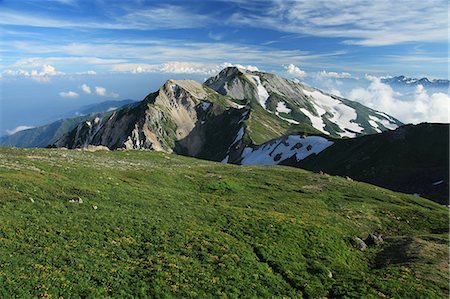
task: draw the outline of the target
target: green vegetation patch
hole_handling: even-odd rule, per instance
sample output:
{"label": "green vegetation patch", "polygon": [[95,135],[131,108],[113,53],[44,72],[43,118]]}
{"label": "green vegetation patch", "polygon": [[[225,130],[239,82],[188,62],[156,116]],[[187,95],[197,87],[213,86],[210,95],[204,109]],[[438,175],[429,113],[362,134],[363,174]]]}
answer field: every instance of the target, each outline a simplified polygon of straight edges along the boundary
{"label": "green vegetation patch", "polygon": [[[0,148],[0,297],[102,298],[106,297],[199,298],[257,297],[332,298],[444,298],[448,298],[448,209],[427,200],[393,192],[362,183],[287,167],[234,166],[148,151],[89,152],[76,150],[20,149]],[[380,232],[385,240],[380,246],[370,246],[363,252],[354,245],[354,237],[364,238],[372,232]]]}

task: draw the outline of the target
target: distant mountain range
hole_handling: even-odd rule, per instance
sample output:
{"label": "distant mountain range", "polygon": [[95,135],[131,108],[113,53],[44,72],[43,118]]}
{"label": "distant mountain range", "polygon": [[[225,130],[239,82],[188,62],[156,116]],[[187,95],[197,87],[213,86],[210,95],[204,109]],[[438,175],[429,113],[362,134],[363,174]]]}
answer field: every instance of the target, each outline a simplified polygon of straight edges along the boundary
{"label": "distant mountain range", "polygon": [[402,75],[401,76],[391,77],[381,79],[381,82],[391,85],[404,86],[414,86],[421,85],[425,87],[447,88],[449,87],[449,83],[450,81],[445,79],[429,79],[425,77],[420,79],[406,77]]}
{"label": "distant mountain range", "polygon": [[45,147],[59,139],[63,135],[67,133],[74,128],[80,123],[92,118],[110,115],[114,110],[125,107],[131,106],[137,102],[130,100],[120,100],[118,101],[106,101],[89,105],[83,106],[76,110],[68,113],[60,119],[49,124],[17,132],[17,133],[0,137],[0,146],[27,147]]}
{"label": "distant mountain range", "polygon": [[[269,73],[245,70],[237,67],[230,67],[221,71],[217,76],[210,78],[203,84],[190,80],[169,80],[156,92],[151,93],[140,102],[129,103],[113,111],[108,111],[111,103],[101,106],[105,111],[59,121],[50,125],[21,132],[0,139],[0,145],[78,148],[85,148],[89,146],[103,146],[112,149],[149,149],[226,163],[241,164],[281,164],[342,175],[408,193],[417,193],[442,203],[448,200],[448,159],[448,126],[434,124],[415,126],[405,126],[394,117],[352,101],[326,93],[318,89],[288,80]],[[84,112],[94,111],[89,106]]]}

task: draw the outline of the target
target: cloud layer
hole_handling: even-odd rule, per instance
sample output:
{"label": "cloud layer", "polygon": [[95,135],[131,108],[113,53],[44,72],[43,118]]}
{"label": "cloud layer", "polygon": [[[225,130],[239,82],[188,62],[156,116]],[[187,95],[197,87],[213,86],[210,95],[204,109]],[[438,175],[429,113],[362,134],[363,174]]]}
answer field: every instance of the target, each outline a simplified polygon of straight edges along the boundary
{"label": "cloud layer", "polygon": [[33,126],[21,125],[11,130],[6,130],[6,131],[8,135],[12,135],[20,131],[21,131],[34,128]]}
{"label": "cloud layer", "polygon": [[380,77],[370,76],[365,77],[370,81],[370,85],[366,88],[356,88],[351,90],[348,95],[349,99],[357,101],[369,107],[379,111],[385,112],[397,118],[405,123],[436,122],[440,122],[449,123],[449,111],[450,99],[449,95],[439,92],[430,94],[422,85],[416,86],[413,96],[410,100],[399,100],[401,94],[393,90],[391,86],[382,83]]}

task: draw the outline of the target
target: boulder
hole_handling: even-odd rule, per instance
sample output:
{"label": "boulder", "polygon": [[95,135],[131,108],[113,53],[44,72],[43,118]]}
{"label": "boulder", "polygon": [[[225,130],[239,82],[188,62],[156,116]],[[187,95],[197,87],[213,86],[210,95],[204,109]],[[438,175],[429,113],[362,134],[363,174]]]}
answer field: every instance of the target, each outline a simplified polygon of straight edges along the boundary
{"label": "boulder", "polygon": [[382,235],[381,234],[373,233],[374,234],[369,234],[365,241],[366,244],[370,246],[371,245],[378,245],[382,243],[383,243]]}
{"label": "boulder", "polygon": [[80,197],[77,197],[70,199],[69,202],[72,203],[82,204],[83,202],[83,201]]}
{"label": "boulder", "polygon": [[366,243],[361,239],[357,237],[355,237],[354,240],[357,248],[361,250],[362,251],[364,251],[367,247]]}

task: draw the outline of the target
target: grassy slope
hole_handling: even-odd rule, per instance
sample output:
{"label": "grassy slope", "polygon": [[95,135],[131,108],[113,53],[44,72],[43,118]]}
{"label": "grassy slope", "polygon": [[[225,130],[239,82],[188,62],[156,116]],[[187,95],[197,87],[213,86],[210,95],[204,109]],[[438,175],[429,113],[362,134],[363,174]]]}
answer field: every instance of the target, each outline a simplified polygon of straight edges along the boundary
{"label": "grassy slope", "polygon": [[[160,153],[130,151],[96,152],[38,149],[0,149],[0,297],[61,296],[65,298],[88,297],[191,297],[322,297],[345,297],[448,298],[448,209],[423,199],[392,192],[365,184],[286,167],[246,167],[220,164]],[[354,236],[364,237],[375,230],[384,234],[386,241],[382,247],[372,247],[363,252],[354,248],[351,241]],[[84,200],[82,204],[69,203],[78,196]]]}
{"label": "grassy slope", "polygon": [[[294,162],[295,166],[315,171],[321,170],[331,174],[346,175],[358,180],[367,182],[393,190],[409,193],[419,193],[424,197],[432,199],[438,202],[448,204],[449,196],[448,188],[449,166],[449,124],[429,124],[425,123],[417,125],[407,125],[394,131],[388,131],[381,134],[364,136],[352,139],[335,140],[335,144],[317,155],[313,155],[299,163]],[[433,186],[433,182],[444,180],[442,184]]]}
{"label": "grassy slope", "polygon": [[296,132],[296,133],[317,134],[322,134],[321,132],[315,129],[310,125],[306,123],[302,123],[298,125],[293,125],[275,115],[268,112],[261,107],[260,104],[254,101],[250,103],[251,111],[249,119],[246,121],[247,127],[247,133],[254,144],[262,144],[270,140],[281,137],[284,135]]}

